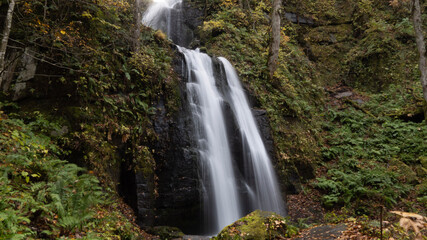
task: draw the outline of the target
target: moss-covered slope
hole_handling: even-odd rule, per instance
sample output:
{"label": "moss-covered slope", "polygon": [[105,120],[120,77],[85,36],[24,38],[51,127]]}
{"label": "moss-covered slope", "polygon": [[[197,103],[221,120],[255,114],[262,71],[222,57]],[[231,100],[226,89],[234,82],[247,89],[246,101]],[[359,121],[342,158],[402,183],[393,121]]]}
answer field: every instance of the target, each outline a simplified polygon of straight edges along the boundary
{"label": "moss-covered slope", "polygon": [[[47,238],[86,236],[117,239],[122,238],[142,238],[141,232],[119,211],[127,209],[111,202],[118,197],[121,169],[125,168],[141,174],[149,179],[154,179],[155,163],[148,145],[157,139],[150,120],[154,112],[153,104],[162,98],[169,113],[176,111],[178,93],[177,80],[171,66],[173,52],[164,35],[143,27],[138,39],[140,48],[133,47],[135,40],[133,14],[133,1],[114,0],[110,1],[19,1],[16,6],[6,59],[9,74],[1,87],[4,91],[1,96],[2,124],[2,141],[1,156],[5,157],[1,170],[6,191],[1,200],[2,211],[6,211],[1,220],[2,232],[8,237]],[[156,192],[154,180],[146,191],[154,197]],[[7,8],[8,2],[2,0],[0,7],[2,14]],[[69,163],[73,163],[90,170],[91,175],[83,174],[88,171]],[[16,143],[12,141],[11,134],[16,134]],[[55,188],[60,183],[63,189]],[[36,70],[29,72],[28,67]]]}

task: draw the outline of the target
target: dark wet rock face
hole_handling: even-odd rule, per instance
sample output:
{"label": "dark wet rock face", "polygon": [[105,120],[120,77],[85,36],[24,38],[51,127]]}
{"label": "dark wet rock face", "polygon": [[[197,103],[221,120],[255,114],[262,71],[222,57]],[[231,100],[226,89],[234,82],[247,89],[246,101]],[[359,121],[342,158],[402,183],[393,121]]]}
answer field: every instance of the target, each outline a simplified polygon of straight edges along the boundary
{"label": "dark wet rock face", "polygon": [[[158,226],[174,226],[179,228],[186,234],[204,234],[208,229],[204,229],[212,219],[204,219],[202,214],[204,210],[204,197],[209,197],[204,194],[201,177],[202,167],[199,158],[199,145],[195,136],[197,127],[193,121],[188,99],[186,86],[188,75],[184,56],[174,46],[175,50],[175,58],[173,62],[174,69],[181,79],[179,84],[180,96],[179,111],[169,113],[164,100],[160,99],[155,106],[157,110],[151,121],[158,139],[150,144],[150,149],[155,160],[155,172],[149,174],[137,173],[133,176],[126,174],[122,176],[130,176],[126,180],[136,187],[136,192],[129,192],[128,198],[138,215],[138,221],[141,226],[147,227],[151,225]],[[230,148],[237,165],[242,165],[245,154],[244,143],[236,120],[228,101],[230,92],[223,64],[218,58],[212,58],[212,62],[217,86],[224,97],[223,108]],[[191,7],[185,0],[182,4],[178,4],[170,11],[171,17],[174,21],[171,28],[161,28],[175,44],[186,47],[191,46],[194,39],[193,32],[201,23],[201,12]],[[267,116],[264,110],[252,110],[270,156],[275,156],[274,147]],[[244,166],[239,166],[237,171],[236,175],[245,175]],[[238,187],[240,192],[245,192],[244,182],[240,182]],[[165,20],[161,18],[156,26],[164,25]],[[252,102],[257,100],[253,97],[249,96]],[[247,206],[249,212],[249,203],[242,203]]]}
{"label": "dark wet rock face", "polygon": [[178,45],[186,47],[190,46],[190,42],[194,41],[195,35],[194,33],[198,27],[202,25],[202,19],[203,13],[199,10],[191,6],[192,5],[187,2],[189,1],[183,1],[183,3],[181,7],[182,15],[182,21],[184,26],[192,33],[186,36],[191,36],[191,40],[190,38],[186,38],[186,43],[185,41],[183,45],[179,44]]}
{"label": "dark wet rock face", "polygon": [[286,12],[285,15],[286,19],[291,22],[294,23],[299,24],[314,25],[314,20],[312,18],[300,16],[298,14],[290,12]]}
{"label": "dark wet rock face", "polygon": [[186,232],[192,232],[197,228],[201,213],[198,170],[197,145],[193,143],[191,138],[193,129],[186,104],[183,104],[180,111],[172,120],[164,118],[157,119],[154,123],[159,140],[153,148],[155,150],[154,157],[156,160],[156,174],[158,178],[157,184],[158,194],[156,201],[156,225],[163,225],[176,226]]}
{"label": "dark wet rock face", "polygon": [[[198,145],[195,137],[195,127],[191,115],[186,94],[186,81],[185,61],[182,55],[177,50],[174,62],[174,69],[180,76],[180,86],[181,96],[180,109],[171,115],[167,110],[163,101],[159,101],[156,106],[157,111],[152,121],[158,139],[151,147],[156,164],[155,179],[135,174],[136,197],[129,197],[136,209],[141,225],[146,227],[148,223],[160,226],[175,226],[190,234],[201,234],[207,229],[203,228],[208,220],[202,218],[203,208],[203,196],[202,183],[199,176],[202,170],[200,165]],[[237,126],[236,120],[233,116],[231,107],[225,101],[223,106],[232,154],[237,164],[244,164],[238,160],[244,158],[244,152],[241,134]],[[275,156],[273,140],[271,136],[269,123],[265,110],[253,109],[253,113],[257,122],[268,152],[270,156]],[[227,83],[222,66],[218,60],[214,60],[213,65],[216,70],[219,88],[226,94]],[[154,182],[157,193],[152,192],[150,188]],[[244,188],[242,184],[239,189],[244,193]],[[238,175],[244,175],[244,172],[239,172]],[[243,169],[242,166],[235,169]],[[242,203],[249,206],[249,203]]]}
{"label": "dark wet rock face", "polygon": [[271,134],[271,130],[269,121],[268,116],[266,110],[262,109],[253,109],[252,112],[257,123],[259,131],[266,148],[268,154],[272,159],[272,163],[275,164],[275,159],[273,158],[275,155],[274,141],[272,136]]}
{"label": "dark wet rock face", "polygon": [[[181,97],[180,110],[171,117],[167,117],[167,110],[161,100],[156,107],[158,110],[153,122],[154,128],[158,137],[158,141],[151,147],[154,151],[154,159],[156,160],[157,192],[158,195],[155,202],[156,214],[155,225],[160,225],[177,226],[185,232],[193,232],[198,233],[201,214],[201,199],[199,178],[198,171],[198,152],[197,145],[194,141],[193,136],[194,127],[192,122],[188,104],[185,94],[185,81],[180,82]],[[177,72],[181,72],[183,61],[176,61],[174,66]],[[177,59],[181,59],[181,55],[177,55]],[[184,80],[186,76],[180,76]]]}

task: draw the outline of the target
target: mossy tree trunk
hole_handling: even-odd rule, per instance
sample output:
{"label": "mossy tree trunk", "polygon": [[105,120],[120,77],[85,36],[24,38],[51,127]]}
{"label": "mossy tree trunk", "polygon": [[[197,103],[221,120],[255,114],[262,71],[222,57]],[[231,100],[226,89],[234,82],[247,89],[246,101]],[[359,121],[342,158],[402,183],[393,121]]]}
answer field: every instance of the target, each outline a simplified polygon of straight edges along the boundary
{"label": "mossy tree trunk", "polygon": [[142,1],[144,0],[135,0],[134,18],[135,26],[133,41],[133,51],[137,52],[139,50],[140,44],[139,38],[141,33],[142,17]]}
{"label": "mossy tree trunk", "polygon": [[423,93],[424,99],[427,103],[427,71],[426,48],[425,41],[424,39],[422,25],[422,19],[420,1],[418,0],[413,0],[413,10],[412,8],[413,14],[412,14],[415,33],[417,46],[420,57],[419,60],[419,67],[421,74],[421,78],[420,78],[423,90]]}
{"label": "mossy tree trunk", "polygon": [[250,5],[249,0],[239,0],[239,4],[242,9],[250,10]]}
{"label": "mossy tree trunk", "polygon": [[273,0],[273,3],[271,17],[271,34],[269,52],[268,66],[270,79],[272,79],[275,72],[277,68],[279,52],[280,48],[280,40],[281,36],[280,31],[280,26],[281,22],[280,15],[280,9],[282,4],[282,0]]}
{"label": "mossy tree trunk", "polygon": [[2,40],[0,44],[0,87],[2,84],[3,78],[2,78],[5,67],[5,58],[7,46],[9,38],[9,36],[12,24],[13,13],[15,5],[15,0],[10,0],[8,10],[4,27],[2,35]]}

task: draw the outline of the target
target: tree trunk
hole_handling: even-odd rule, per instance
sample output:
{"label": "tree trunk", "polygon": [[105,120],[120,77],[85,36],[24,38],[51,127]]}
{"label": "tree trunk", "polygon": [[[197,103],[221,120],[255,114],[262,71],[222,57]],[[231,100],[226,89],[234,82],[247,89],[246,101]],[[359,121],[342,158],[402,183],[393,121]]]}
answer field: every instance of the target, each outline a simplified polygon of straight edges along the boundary
{"label": "tree trunk", "polygon": [[420,57],[419,60],[419,67],[421,74],[421,78],[420,78],[423,90],[423,93],[424,99],[427,103],[427,71],[426,48],[425,41],[424,39],[422,27],[422,19],[420,1],[418,0],[413,0],[413,21],[415,32],[417,46]]}
{"label": "tree trunk", "polygon": [[204,15],[204,21],[207,17],[208,5],[208,0],[205,0]]}
{"label": "tree trunk", "polygon": [[141,32],[142,18],[142,0],[135,0],[134,18],[135,26],[135,30],[133,40],[133,51],[135,52],[139,50],[140,46],[140,42],[139,40]]}
{"label": "tree trunk", "polygon": [[2,77],[5,66],[5,58],[7,45],[12,24],[13,13],[15,5],[15,0],[10,0],[9,6],[3,31],[3,36],[2,40],[0,44],[0,87],[2,84]]}
{"label": "tree trunk", "polygon": [[239,0],[239,4],[241,8],[246,10],[250,10],[250,5],[249,0]]}
{"label": "tree trunk", "polygon": [[269,53],[268,66],[270,79],[272,79],[275,72],[277,68],[278,60],[280,45],[280,40],[281,36],[280,31],[280,16],[281,0],[273,0],[272,12],[271,17],[271,33],[270,44]]}

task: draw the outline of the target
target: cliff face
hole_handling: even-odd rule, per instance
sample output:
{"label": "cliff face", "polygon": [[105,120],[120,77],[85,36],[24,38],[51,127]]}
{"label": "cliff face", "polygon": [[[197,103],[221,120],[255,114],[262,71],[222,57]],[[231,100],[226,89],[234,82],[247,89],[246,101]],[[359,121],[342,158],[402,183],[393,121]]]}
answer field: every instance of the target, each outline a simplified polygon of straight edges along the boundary
{"label": "cliff face", "polygon": [[[197,142],[194,138],[195,127],[191,119],[191,115],[186,96],[186,77],[184,73],[180,73],[180,85],[179,83],[180,95],[179,110],[173,114],[168,113],[163,103],[159,102],[157,106],[157,113],[153,119],[153,123],[158,139],[151,148],[155,150],[154,157],[157,168],[155,173],[157,178],[158,194],[155,202],[156,214],[156,225],[160,225],[177,226],[186,232],[197,232],[201,231],[202,195],[201,184],[199,178],[199,167]],[[178,72],[185,67],[183,58],[180,54],[176,53],[176,57],[174,69]]]}
{"label": "cliff face", "polygon": [[[157,136],[157,140],[151,146],[156,164],[155,172],[157,191],[154,203],[155,211],[149,210],[155,225],[162,225],[177,226],[185,232],[190,233],[205,233],[207,229],[204,229],[206,219],[203,218],[203,190],[200,178],[201,172],[198,144],[195,135],[195,127],[188,104],[186,83],[187,79],[186,72],[180,72],[186,68],[183,56],[177,52],[173,67],[180,77],[180,94],[181,98],[178,111],[174,113],[167,112],[164,102],[160,101],[156,106],[157,111],[153,118],[153,126]],[[244,151],[240,132],[230,106],[225,102],[224,111],[230,147],[233,156],[241,166],[238,168],[243,169],[243,161]],[[257,109],[252,110],[270,156],[275,156],[274,147],[270,126],[265,110]],[[227,89],[224,71],[217,70],[217,76],[219,89]],[[136,192],[137,198],[145,199],[146,190]],[[223,69],[219,60],[214,59],[214,66],[218,69]],[[146,216],[145,209],[143,207],[140,216]],[[245,186],[240,186],[242,192]],[[146,223],[151,221],[140,221]]]}

